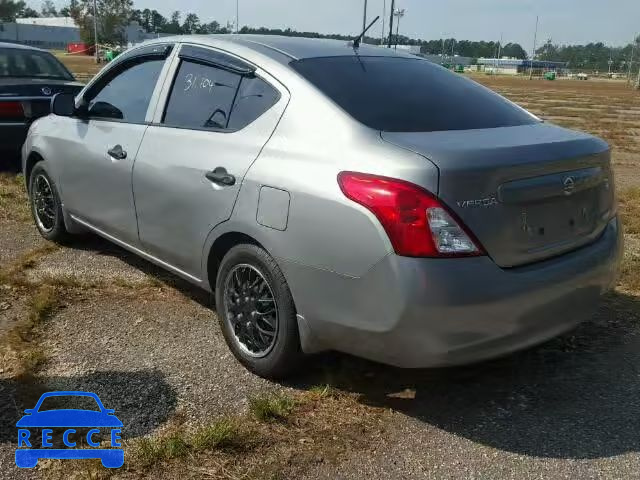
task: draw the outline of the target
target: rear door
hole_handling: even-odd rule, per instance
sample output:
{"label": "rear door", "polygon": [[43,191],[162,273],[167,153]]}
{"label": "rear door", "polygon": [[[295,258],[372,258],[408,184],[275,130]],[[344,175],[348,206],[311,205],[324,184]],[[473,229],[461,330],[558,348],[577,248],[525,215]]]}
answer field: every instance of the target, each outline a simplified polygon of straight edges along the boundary
{"label": "rear door", "polygon": [[230,216],[244,176],[272,134],[286,106],[289,97],[286,89],[267,73],[234,56],[212,49],[184,44],[173,66],[175,73],[172,84],[168,83],[161,97],[167,99],[164,105],[159,105],[153,124],[149,127],[137,157],[133,175],[133,186],[136,202],[140,239],[145,251],[188,273],[196,275],[200,272],[202,248],[210,231]]}
{"label": "rear door", "polygon": [[83,95],[85,112],[78,118],[59,118],[55,120],[66,123],[59,138],[50,140],[58,146],[54,150],[62,167],[61,187],[66,209],[77,218],[127,243],[138,244],[138,234],[131,180],[133,165],[147,126],[147,112],[152,111],[154,92],[160,85],[163,69],[170,46],[164,45],[136,51],[119,61],[96,80]]}

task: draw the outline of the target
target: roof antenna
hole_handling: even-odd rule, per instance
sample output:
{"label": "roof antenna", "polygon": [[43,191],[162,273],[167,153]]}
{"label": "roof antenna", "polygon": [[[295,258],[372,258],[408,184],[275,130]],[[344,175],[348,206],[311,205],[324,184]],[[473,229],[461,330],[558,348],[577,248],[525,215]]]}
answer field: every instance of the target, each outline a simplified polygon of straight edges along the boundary
{"label": "roof antenna", "polygon": [[379,20],[380,16],[376,16],[376,17],[364,30],[359,36],[355,37],[352,41],[352,47],[357,50],[360,46],[360,44],[366,33],[375,23]]}

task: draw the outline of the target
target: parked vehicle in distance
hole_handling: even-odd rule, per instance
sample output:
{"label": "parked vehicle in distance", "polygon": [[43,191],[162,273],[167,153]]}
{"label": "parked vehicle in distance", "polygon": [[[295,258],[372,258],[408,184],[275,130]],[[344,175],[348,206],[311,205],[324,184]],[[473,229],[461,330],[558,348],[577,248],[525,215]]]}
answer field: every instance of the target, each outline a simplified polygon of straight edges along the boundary
{"label": "parked vehicle in distance", "polygon": [[164,38],[127,51],[110,64],[76,97],[57,95],[52,115],[33,123],[23,150],[23,168],[36,224],[43,237],[59,242],[69,234],[88,229],[214,293],[223,335],[236,358],[252,371],[266,377],[284,376],[299,365],[302,354],[332,349],[403,367],[430,367],[475,362],[537,344],[570,329],[593,313],[600,298],[615,282],[622,246],[608,145],[597,137],[547,124],[513,103],[470,80],[420,58],[386,49],[337,41],[268,36],[229,35]]}
{"label": "parked vehicle in distance", "polygon": [[11,153],[17,157],[26,136],[30,123],[35,119],[49,114],[52,96],[62,92],[75,95],[81,90],[83,85],[77,82],[67,68],[49,52],[28,46],[0,42],[0,159],[10,158]]}

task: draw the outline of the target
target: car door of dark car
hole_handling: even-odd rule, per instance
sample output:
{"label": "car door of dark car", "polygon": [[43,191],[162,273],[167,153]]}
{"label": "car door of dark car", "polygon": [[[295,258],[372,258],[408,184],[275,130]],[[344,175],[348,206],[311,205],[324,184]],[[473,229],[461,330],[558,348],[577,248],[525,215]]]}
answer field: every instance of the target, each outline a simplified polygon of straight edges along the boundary
{"label": "car door of dark car", "polygon": [[157,47],[157,51],[145,52],[124,59],[101,76],[84,95],[85,113],[75,118],[60,118],[69,123],[64,130],[64,138],[57,139],[59,160],[63,167],[61,178],[62,195],[67,211],[77,218],[127,243],[138,244],[138,234],[131,180],[132,171],[136,155],[147,127],[147,113],[154,110],[154,93],[165,73],[166,50]]}
{"label": "car door of dark car", "polygon": [[185,45],[180,52],[173,84],[167,85],[163,97],[168,98],[164,111],[156,113],[155,123],[149,127],[139,151],[133,175],[133,183],[141,242],[145,250],[182,271],[195,276],[199,275],[203,244],[213,227],[229,218],[245,174],[273,132],[288,102],[288,91],[273,78],[236,58],[214,50]]}

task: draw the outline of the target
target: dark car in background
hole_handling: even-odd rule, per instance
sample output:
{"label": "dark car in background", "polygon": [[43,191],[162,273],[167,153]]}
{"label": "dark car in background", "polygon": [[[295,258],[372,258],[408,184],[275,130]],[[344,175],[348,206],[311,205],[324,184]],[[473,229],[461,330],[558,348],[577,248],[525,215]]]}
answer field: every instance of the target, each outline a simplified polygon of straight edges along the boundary
{"label": "dark car in background", "polygon": [[77,82],[69,71],[54,55],[41,49],[15,44],[0,42],[0,165],[16,160],[27,133],[30,123],[35,119],[49,114],[51,99],[56,93],[66,93],[77,94],[83,85]]}

